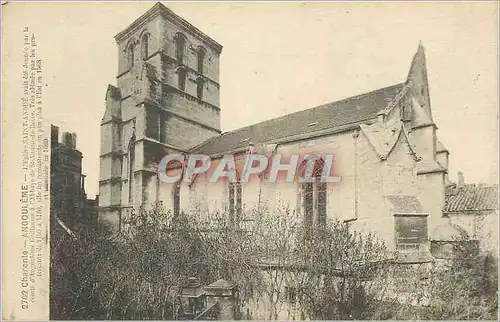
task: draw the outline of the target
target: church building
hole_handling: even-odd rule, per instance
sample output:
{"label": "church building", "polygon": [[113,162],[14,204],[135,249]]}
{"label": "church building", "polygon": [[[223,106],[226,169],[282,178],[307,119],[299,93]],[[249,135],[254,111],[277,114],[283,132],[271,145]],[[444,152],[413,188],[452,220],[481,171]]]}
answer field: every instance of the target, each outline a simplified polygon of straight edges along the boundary
{"label": "church building", "polygon": [[[442,215],[446,205],[446,187],[450,185],[447,175],[449,152],[437,137],[437,127],[433,118],[424,47],[420,44],[409,64],[406,81],[334,102],[297,112],[225,133],[221,133],[220,116],[223,111],[219,103],[220,91],[219,70],[222,46],[217,42],[158,2],[115,37],[118,47],[118,66],[117,85],[108,85],[105,102],[106,106],[101,125],[100,175],[99,188],[99,219],[119,230],[123,220],[134,208],[147,207],[158,201],[173,212],[200,209],[207,213],[223,211],[237,220],[245,220],[246,210],[264,205],[271,210],[285,204],[298,212],[306,225],[321,225],[334,218],[344,221],[356,229],[376,230],[385,238],[390,248],[425,254],[436,229],[447,220]],[[245,156],[254,153],[273,155],[334,154],[334,173],[342,178],[339,183],[324,183],[319,180],[307,183],[289,182],[269,183],[265,174],[247,183],[210,183],[202,173],[189,182],[165,183],[158,178],[158,163],[167,154],[202,154],[210,156],[215,166],[223,155],[234,155],[238,169]]]}

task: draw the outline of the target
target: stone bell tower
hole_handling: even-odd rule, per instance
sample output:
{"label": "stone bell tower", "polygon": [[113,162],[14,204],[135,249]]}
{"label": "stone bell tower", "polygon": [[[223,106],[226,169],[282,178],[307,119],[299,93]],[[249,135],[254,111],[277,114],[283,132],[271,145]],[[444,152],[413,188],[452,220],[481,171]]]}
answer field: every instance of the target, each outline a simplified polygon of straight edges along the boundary
{"label": "stone bell tower", "polygon": [[117,86],[109,85],[106,94],[106,109],[101,124],[101,152],[100,161],[99,218],[111,223],[115,227],[120,227],[123,215],[132,209],[158,200],[158,185],[155,167],[165,154],[184,152],[210,138],[220,134],[219,79],[219,62],[222,46],[159,2],[124,30],[115,36],[118,47],[118,65]]}

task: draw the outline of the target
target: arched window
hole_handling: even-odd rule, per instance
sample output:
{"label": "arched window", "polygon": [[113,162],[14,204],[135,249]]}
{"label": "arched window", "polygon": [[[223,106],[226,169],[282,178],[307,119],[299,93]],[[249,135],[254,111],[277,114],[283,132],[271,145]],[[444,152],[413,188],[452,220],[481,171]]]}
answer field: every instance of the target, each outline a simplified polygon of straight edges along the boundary
{"label": "arched window", "polygon": [[229,223],[232,225],[238,224],[240,222],[242,213],[242,188],[240,182],[229,182],[228,191],[229,189]]}
{"label": "arched window", "polygon": [[173,213],[175,216],[179,215],[180,211],[180,189],[181,185],[179,180],[178,182],[174,183],[173,194]]}
{"label": "arched window", "polygon": [[198,78],[197,81],[197,98],[201,100],[203,99],[203,94],[204,80],[202,78]]}
{"label": "arched window", "polygon": [[204,67],[204,63],[206,52],[204,48],[200,46],[198,49],[197,62],[197,69],[198,73],[203,74]]}
{"label": "arched window", "polygon": [[302,176],[304,178],[309,178],[308,182],[301,183],[301,202],[304,215],[304,223],[306,228],[311,228],[314,224],[318,225],[322,225],[326,224],[327,206],[327,187],[326,182],[322,182],[321,178],[324,164],[323,160],[318,158],[314,160],[306,160],[304,164],[305,166]]}
{"label": "arched window", "polygon": [[186,72],[184,68],[179,68],[177,72],[178,74],[178,88],[183,91],[185,90],[186,78]]}
{"label": "arched window", "polygon": [[128,67],[131,68],[133,67],[134,63],[134,56],[135,46],[134,42],[133,42],[129,44],[127,51]]}
{"label": "arched window", "polygon": [[149,34],[145,33],[142,37],[141,44],[141,51],[142,59],[146,61],[149,55]]}
{"label": "arched window", "polygon": [[184,60],[184,56],[186,40],[185,36],[182,34],[178,33],[175,37],[176,51],[176,59],[179,64],[182,64]]}

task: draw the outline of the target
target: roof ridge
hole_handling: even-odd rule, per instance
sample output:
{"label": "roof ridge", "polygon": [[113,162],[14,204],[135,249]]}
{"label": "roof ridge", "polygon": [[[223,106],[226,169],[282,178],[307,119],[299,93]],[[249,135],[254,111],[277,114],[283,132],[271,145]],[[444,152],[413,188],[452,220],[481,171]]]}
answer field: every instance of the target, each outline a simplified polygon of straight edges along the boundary
{"label": "roof ridge", "polygon": [[241,130],[249,128],[269,122],[294,115],[305,111],[312,110],[318,108],[325,107],[331,104],[340,103],[350,100],[354,99],[383,90],[394,87],[403,85],[404,87],[405,82],[401,82],[403,83],[399,83],[383,87],[377,89],[347,97],[343,98],[339,100],[332,101],[323,104],[297,111],[273,118],[262,121],[255,123],[229,131],[225,134],[229,134]]}
{"label": "roof ridge", "polygon": [[294,112],[228,131],[223,135],[219,135],[207,140],[193,150],[214,153],[233,150],[241,147],[248,137],[254,143],[272,142],[287,138],[304,139],[302,135],[313,133],[323,133],[329,130],[347,130],[346,124],[357,126],[377,120],[377,113],[386,106],[388,101],[393,100],[403,87],[405,83],[398,83],[370,91]]}

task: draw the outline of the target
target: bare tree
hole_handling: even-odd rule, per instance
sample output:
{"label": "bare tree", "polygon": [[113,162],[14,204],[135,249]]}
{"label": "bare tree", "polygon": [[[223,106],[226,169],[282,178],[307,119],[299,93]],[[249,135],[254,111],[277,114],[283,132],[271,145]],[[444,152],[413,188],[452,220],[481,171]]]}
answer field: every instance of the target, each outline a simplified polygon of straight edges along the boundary
{"label": "bare tree", "polygon": [[[444,319],[495,319],[497,312],[497,257],[479,252],[476,242],[466,239],[455,242],[453,256],[447,260],[403,266],[391,261],[392,257],[381,240],[371,233],[364,234],[350,229],[346,223],[334,220],[322,226],[305,227],[298,214],[283,205],[273,210],[261,206],[241,215],[254,218],[245,225],[231,220],[227,213],[208,214],[197,211],[174,214],[157,204],[148,211],[141,209],[124,221],[126,229],[114,236],[81,227],[70,234],[60,229],[51,238],[51,319],[153,319],[170,320],[183,318],[183,307],[179,298],[180,290],[188,277],[197,276],[202,284],[207,285],[221,278],[236,282],[240,290],[241,307],[254,301],[266,303],[265,317],[269,319],[283,319],[282,312],[299,313],[301,319]],[[236,309],[235,318],[242,317]]]}
{"label": "bare tree", "polygon": [[264,282],[262,286],[262,292],[265,296],[265,300],[268,309],[267,316],[268,319],[279,319],[279,313],[283,308],[287,301],[285,293],[285,289],[290,272],[293,271],[297,264],[294,255],[294,250],[295,236],[297,232],[297,218],[295,212],[285,205],[281,205],[276,209],[270,212],[267,207],[261,206],[256,214],[256,220],[253,232],[253,240],[258,257],[258,266]]}
{"label": "bare tree", "polygon": [[297,251],[303,265],[303,273],[299,277],[300,294],[299,298],[300,304],[306,316],[312,319],[363,319],[372,318],[379,319],[383,317],[379,308],[384,299],[386,291],[387,277],[385,268],[390,257],[383,242],[372,234],[364,234],[351,230],[345,223],[335,220],[324,226],[319,226],[311,231],[304,231],[301,235],[301,242]]}

